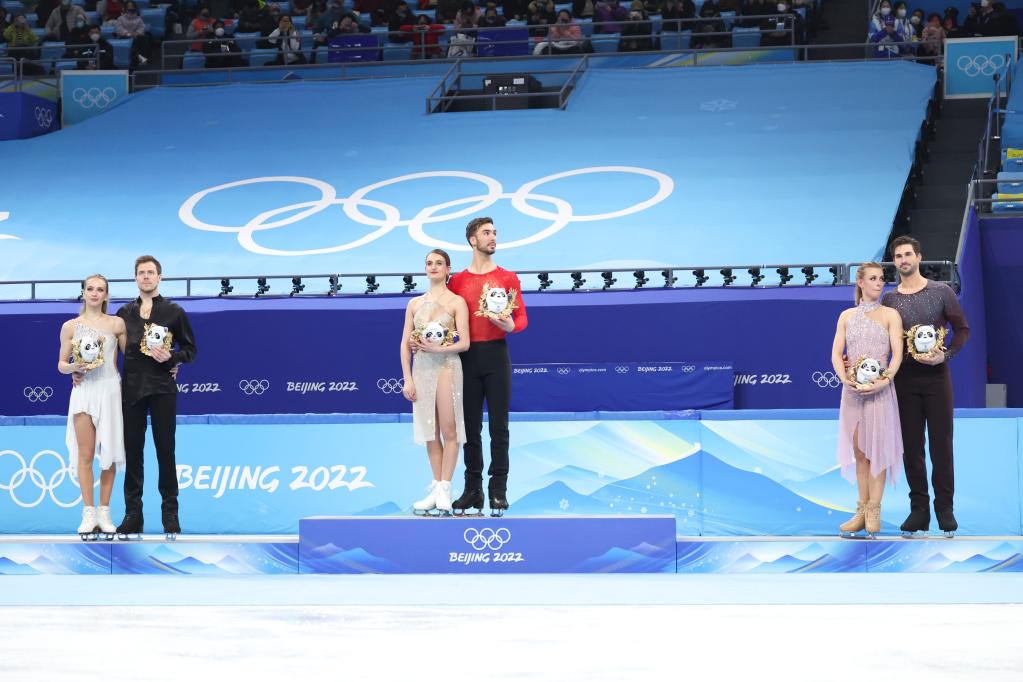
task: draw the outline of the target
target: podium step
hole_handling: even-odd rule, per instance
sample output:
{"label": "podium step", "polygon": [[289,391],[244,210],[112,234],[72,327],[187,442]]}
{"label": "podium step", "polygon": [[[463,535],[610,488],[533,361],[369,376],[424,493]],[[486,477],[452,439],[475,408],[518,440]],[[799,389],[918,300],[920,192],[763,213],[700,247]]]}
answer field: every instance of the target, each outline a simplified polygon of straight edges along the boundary
{"label": "podium step", "polygon": [[648,573],[675,572],[675,522],[673,516],[612,516],[546,517],[491,517],[402,518],[388,517],[315,517],[300,520],[300,573]]}

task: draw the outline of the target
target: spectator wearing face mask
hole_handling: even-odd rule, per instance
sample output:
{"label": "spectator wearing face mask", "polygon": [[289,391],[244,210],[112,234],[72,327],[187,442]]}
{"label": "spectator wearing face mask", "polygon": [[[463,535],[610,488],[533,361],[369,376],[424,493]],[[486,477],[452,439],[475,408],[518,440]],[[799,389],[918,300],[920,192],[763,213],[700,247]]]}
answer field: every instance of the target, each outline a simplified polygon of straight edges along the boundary
{"label": "spectator wearing face mask", "polygon": [[51,41],[66,41],[67,37],[72,30],[76,28],[77,22],[81,21],[84,27],[87,20],[85,12],[81,7],[71,4],[71,0],[61,0],[60,4],[50,13],[44,28],[45,35],[44,39]]}
{"label": "spectator wearing face mask", "polygon": [[[211,12],[209,6],[202,6],[197,15],[190,24],[186,37],[189,39],[201,39],[210,37],[213,32],[215,19],[211,16]],[[202,51],[202,42],[198,41],[191,44],[190,50],[197,52]]]}
{"label": "spectator wearing face mask", "polygon": [[571,14],[566,10],[560,10],[557,15],[555,23],[550,26],[545,40],[538,43],[533,54],[560,54],[583,53],[584,40],[580,26],[573,20]]}
{"label": "spectator wearing face mask", "polygon": [[676,32],[693,28],[692,23],[688,23],[680,20],[693,19],[696,15],[696,10],[693,0],[666,0],[661,8],[661,13],[663,21],[662,26],[662,31]]}
{"label": "spectator wearing face mask", "polygon": [[138,8],[134,0],[126,0],[122,14],[118,17],[115,27],[115,35],[120,38],[127,38],[132,40],[132,57],[133,63],[143,67],[147,64],[150,53],[150,43],[144,22],[139,13]]}
{"label": "spectator wearing face mask", "polygon": [[911,41],[913,34],[907,3],[900,0],[895,3],[894,7],[893,16],[895,16],[897,26],[905,37],[907,41]]}
{"label": "spectator wearing face mask", "polygon": [[1014,15],[1007,11],[1005,4],[1001,2],[992,2],[986,9],[982,0],[980,27],[982,34],[990,37],[1019,35],[1018,21]]}
{"label": "spectator wearing face mask", "polygon": [[38,46],[39,39],[28,23],[27,19],[22,13],[13,18],[12,22],[3,32],[3,37],[7,45],[7,57],[14,59],[27,60],[22,62],[23,73],[30,75],[38,75],[44,72],[41,66],[28,60],[38,59],[40,52]]}
{"label": "spectator wearing face mask", "polygon": [[781,46],[805,43],[804,24],[801,16],[792,9],[791,0],[780,0],[776,3],[774,16],[764,20],[762,28],[761,46]]}
{"label": "spectator wearing face mask", "polygon": [[887,16],[884,20],[882,30],[877,32],[870,37],[870,42],[877,44],[876,57],[886,58],[897,57],[905,52],[905,46],[906,38],[896,21],[895,17]]}
{"label": "spectator wearing face mask", "polygon": [[278,56],[271,64],[280,65],[288,66],[292,65],[305,64],[306,60],[301,48],[299,33],[292,23],[290,16],[285,15],[280,18],[278,26],[268,37],[268,42],[279,50]]}
{"label": "spectator wearing face mask", "polygon": [[496,5],[488,4],[482,16],[479,21],[479,28],[497,28],[504,27],[507,22],[505,17],[498,13]]}
{"label": "spectator wearing face mask", "polygon": [[234,39],[226,35],[224,22],[218,19],[214,23],[212,36],[203,43],[203,52],[205,56],[205,68],[234,68],[243,67],[247,64],[241,54],[241,50]]}
{"label": "spectator wearing face mask", "polygon": [[[75,26],[67,35],[65,41],[66,45],[71,46],[79,46],[86,45],[89,41],[90,27],[84,19],[79,19],[75,21]],[[74,56],[75,48],[69,48],[65,54],[70,57]]]}
{"label": "spectator wearing face mask", "polygon": [[440,58],[444,56],[443,50],[439,44],[439,40],[446,28],[441,24],[431,23],[428,15],[420,14],[414,24],[402,25],[401,31],[413,45],[412,59],[423,59]]}
{"label": "spectator wearing face mask", "polygon": [[644,3],[640,0],[634,0],[629,7],[628,22],[623,25],[618,47],[618,52],[632,52],[651,51],[655,49],[655,43],[652,33],[652,25],[646,12]]}
{"label": "spectator wearing face mask", "polygon": [[918,42],[922,40],[922,33],[926,24],[924,11],[920,9],[916,9],[912,13],[909,20],[910,40],[914,42]]}
{"label": "spectator wearing face mask", "polygon": [[86,47],[81,47],[76,50],[77,63],[76,70],[109,70],[114,68],[113,47],[101,34],[100,27],[94,25],[87,27],[87,34],[83,43]]}
{"label": "spectator wearing face mask", "polygon": [[869,36],[874,36],[879,32],[884,31],[885,19],[890,17],[894,18],[893,13],[893,6],[891,0],[881,0],[877,13],[874,14],[870,22],[868,33]]}

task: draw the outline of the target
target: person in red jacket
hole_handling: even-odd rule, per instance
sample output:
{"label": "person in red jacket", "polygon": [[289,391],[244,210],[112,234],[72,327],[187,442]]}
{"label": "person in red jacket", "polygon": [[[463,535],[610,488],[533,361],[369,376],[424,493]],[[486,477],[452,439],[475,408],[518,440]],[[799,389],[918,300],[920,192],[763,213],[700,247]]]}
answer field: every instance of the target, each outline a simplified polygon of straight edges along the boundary
{"label": "person in red jacket", "polygon": [[402,42],[413,42],[412,59],[423,59],[440,58],[444,56],[443,49],[438,45],[440,36],[444,33],[445,27],[440,24],[432,24],[427,14],[419,14],[415,24],[405,24],[400,26]]}
{"label": "person in red jacket", "polygon": [[460,355],[463,373],[463,399],[466,440],[463,449],[465,468],[465,485],[462,495],[451,504],[455,513],[463,513],[470,508],[483,509],[482,479],[483,467],[482,436],[484,400],[487,405],[491,446],[488,492],[491,516],[501,516],[508,507],[507,494],[509,432],[508,425],[512,374],[505,334],[523,331],[528,323],[520,281],[516,274],[497,266],[492,259],[497,246],[497,231],[490,217],[477,217],[467,224],[466,237],[473,250],[472,262],[467,269],[451,277],[448,289],[466,300],[470,314],[470,347]]}

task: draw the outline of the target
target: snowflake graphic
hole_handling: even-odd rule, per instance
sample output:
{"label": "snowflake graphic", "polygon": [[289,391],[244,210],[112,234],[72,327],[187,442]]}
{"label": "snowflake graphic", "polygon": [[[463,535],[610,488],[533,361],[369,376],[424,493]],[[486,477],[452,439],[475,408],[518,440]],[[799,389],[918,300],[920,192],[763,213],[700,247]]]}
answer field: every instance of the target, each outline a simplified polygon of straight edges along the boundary
{"label": "snowflake graphic", "polygon": [[708,100],[700,104],[700,111],[717,112],[729,111],[736,109],[738,103],[736,101],[725,99]]}
{"label": "snowflake graphic", "polygon": [[567,510],[569,507],[569,500],[562,498],[559,503],[559,508],[562,510]]}
{"label": "snowflake graphic", "polygon": [[647,507],[644,506],[640,508],[640,512],[643,514],[646,514],[648,510],[647,511]]}

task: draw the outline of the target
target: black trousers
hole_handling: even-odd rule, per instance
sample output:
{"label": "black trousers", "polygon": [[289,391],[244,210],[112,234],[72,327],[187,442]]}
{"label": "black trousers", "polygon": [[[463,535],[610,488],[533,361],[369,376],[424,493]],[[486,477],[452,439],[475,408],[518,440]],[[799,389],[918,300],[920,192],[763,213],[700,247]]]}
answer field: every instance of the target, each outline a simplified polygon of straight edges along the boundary
{"label": "black trousers", "polygon": [[953,395],[950,374],[946,365],[938,371],[919,372],[905,365],[895,379],[902,433],[905,472],[910,491],[910,501],[912,509],[927,509],[929,505],[928,485],[925,454],[925,427],[929,444],[934,494],[934,507],[936,511],[953,510],[954,488],[953,443]]}
{"label": "black trousers", "polygon": [[178,508],[178,487],[175,456],[176,410],[176,393],[148,395],[130,405],[125,403],[123,407],[123,421],[126,468],[124,487],[126,513],[140,513],[142,509],[142,499],[144,479],[144,459],[143,455],[147,425],[147,415],[151,415],[154,440],[159,468],[158,488],[163,499],[162,510],[176,512]]}
{"label": "black trousers", "polygon": [[491,444],[491,460],[488,472],[490,478],[488,488],[491,493],[505,494],[509,467],[509,432],[508,425],[511,390],[511,365],[507,345],[504,340],[472,343],[468,350],[460,354],[463,373],[463,402],[466,442],[463,447],[465,470],[465,489],[481,489],[483,466],[482,437],[484,400],[487,406]]}

